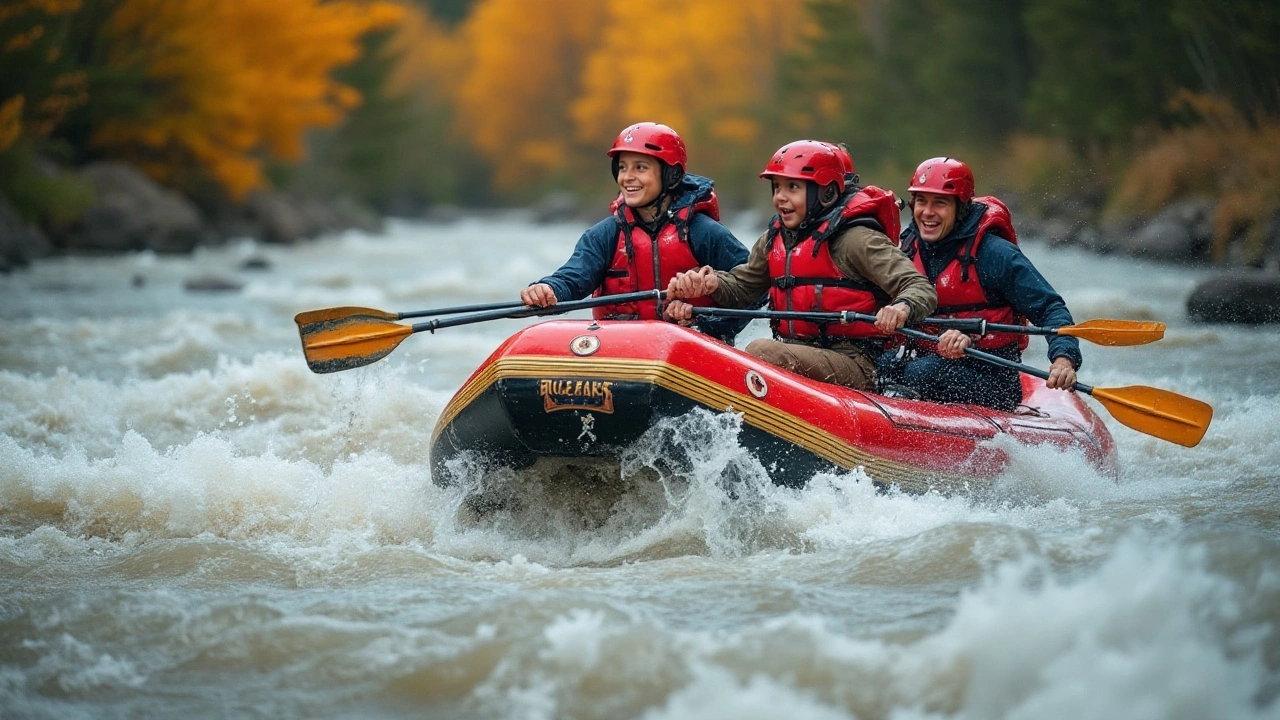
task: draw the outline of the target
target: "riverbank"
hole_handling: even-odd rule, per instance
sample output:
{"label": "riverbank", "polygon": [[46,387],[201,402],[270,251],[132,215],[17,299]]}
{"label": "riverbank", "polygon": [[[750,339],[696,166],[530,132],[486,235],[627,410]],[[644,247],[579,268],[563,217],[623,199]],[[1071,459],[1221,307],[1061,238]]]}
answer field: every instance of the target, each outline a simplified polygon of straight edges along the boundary
{"label": "riverbank", "polygon": [[[290,192],[259,191],[238,204],[226,203],[204,210],[188,199],[153,182],[135,168],[123,163],[106,162],[87,165],[73,172],[75,180],[85,184],[92,199],[74,219],[45,229],[23,221],[5,199],[0,196],[0,272],[7,272],[46,256],[151,251],[163,254],[181,254],[239,239],[286,245],[354,229],[373,234],[382,232],[383,219],[351,202],[330,202]],[[1039,213],[1010,197],[1020,236],[1041,239],[1055,247],[1073,247],[1101,255],[1113,254],[1186,266],[1216,265],[1220,271],[1206,278],[1188,298],[1187,313],[1198,322],[1280,323],[1280,215],[1259,232],[1224,243],[1214,241],[1215,200],[1207,197],[1173,202],[1146,219],[1124,215],[1103,218],[1100,209],[1088,199],[1064,198],[1044,204]],[[573,196],[555,192],[524,211],[531,222],[594,221]],[[493,215],[452,207],[434,209],[428,220],[448,223],[479,215]],[[192,290],[237,290],[234,282],[211,276],[193,280]]]}
{"label": "riverbank", "polygon": [[77,188],[80,198],[73,210],[39,224],[24,221],[4,195],[0,195],[0,273],[24,266],[35,259],[57,255],[88,255],[148,251],[164,254],[186,254],[200,247],[218,246],[233,238],[247,238],[275,244],[289,244],[351,229],[374,233],[382,231],[382,218],[350,201],[325,200],[303,194],[270,190],[254,192],[238,203],[225,200],[204,208],[183,195],[159,185],[130,164],[118,162],[96,162],[69,171],[43,170],[54,183]]}

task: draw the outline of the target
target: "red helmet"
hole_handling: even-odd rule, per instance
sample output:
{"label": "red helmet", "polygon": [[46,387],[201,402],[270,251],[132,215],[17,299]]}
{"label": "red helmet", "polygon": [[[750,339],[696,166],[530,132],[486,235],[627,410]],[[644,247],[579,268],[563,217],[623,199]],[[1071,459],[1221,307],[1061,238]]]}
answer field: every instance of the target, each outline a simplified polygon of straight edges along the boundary
{"label": "red helmet", "polygon": [[968,203],[974,197],[975,187],[974,175],[966,164],[953,158],[945,157],[927,159],[919,165],[910,181],[909,193],[922,192],[956,196],[960,203]]}
{"label": "red helmet", "polygon": [[801,140],[784,145],[773,156],[760,176],[761,178],[782,177],[812,181],[820,188],[832,183],[836,183],[841,194],[845,188],[845,165],[839,155],[841,149],[827,143],[809,140]]}
{"label": "red helmet", "polygon": [[663,124],[651,122],[640,122],[627,127],[620,133],[607,154],[615,158],[620,152],[634,152],[653,156],[668,165],[679,167],[682,172],[687,164],[687,154],[685,146],[679,135],[671,128]]}
{"label": "red helmet", "polygon": [[844,166],[844,171],[846,176],[851,176],[856,172],[854,162],[847,149],[841,144],[834,146],[834,150]]}

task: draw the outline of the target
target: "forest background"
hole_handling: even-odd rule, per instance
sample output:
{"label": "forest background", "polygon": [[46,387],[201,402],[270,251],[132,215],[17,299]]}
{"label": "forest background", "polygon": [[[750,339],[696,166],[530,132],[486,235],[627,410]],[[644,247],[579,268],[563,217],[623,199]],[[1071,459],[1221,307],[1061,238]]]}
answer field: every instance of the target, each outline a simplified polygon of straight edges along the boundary
{"label": "forest background", "polygon": [[1146,216],[1182,198],[1211,196],[1215,253],[1234,243],[1258,251],[1280,206],[1280,5],[1271,0],[989,0],[985,2],[858,0],[24,0],[0,4],[0,193],[23,219],[54,235],[93,202],[92,192],[73,170],[95,160],[123,160],[214,214],[268,188],[355,201],[384,215],[418,215],[436,206],[497,207],[534,204],[555,193],[572,195],[601,215],[613,191],[604,152],[622,127],[639,120],[663,121],[680,131],[690,150],[690,171],[713,177],[726,208],[766,207],[769,197],[756,175],[776,146],[803,136],[847,144],[864,182],[904,191],[909,173],[922,158],[958,156],[975,167],[981,191],[1007,193],[1032,212],[1071,202],[1094,213]]}

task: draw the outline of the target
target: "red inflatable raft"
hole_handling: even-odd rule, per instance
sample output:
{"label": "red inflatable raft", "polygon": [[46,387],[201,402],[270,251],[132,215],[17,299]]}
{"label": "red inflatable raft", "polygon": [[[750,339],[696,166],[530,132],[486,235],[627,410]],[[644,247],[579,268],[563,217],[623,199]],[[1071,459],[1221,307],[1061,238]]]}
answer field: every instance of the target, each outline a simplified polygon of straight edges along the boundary
{"label": "red inflatable raft", "polygon": [[559,320],[530,326],[507,339],[467,380],[441,413],[432,437],[431,460],[434,480],[442,485],[454,482],[461,454],[490,468],[524,469],[543,461],[586,460],[609,463],[659,419],[681,415],[697,408],[742,414],[740,444],[759,459],[775,483],[800,487],[818,472],[861,467],[877,484],[896,485],[907,491],[922,492],[995,477],[1009,462],[1001,444],[989,442],[1004,433],[1027,445],[1047,444],[1081,453],[1101,474],[1116,474],[1116,451],[1109,431],[1077,394],[1050,390],[1038,379],[1023,374],[1024,401],[1016,414],[982,407],[897,399],[811,380],[776,367],[694,331],[668,323]]}

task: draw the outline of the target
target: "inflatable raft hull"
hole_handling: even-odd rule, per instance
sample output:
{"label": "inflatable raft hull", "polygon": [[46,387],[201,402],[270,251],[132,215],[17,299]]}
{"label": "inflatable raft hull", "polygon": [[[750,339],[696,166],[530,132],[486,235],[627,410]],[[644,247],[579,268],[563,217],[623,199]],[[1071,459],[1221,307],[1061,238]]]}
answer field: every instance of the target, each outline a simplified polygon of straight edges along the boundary
{"label": "inflatable raft hull", "polygon": [[742,415],[739,444],[758,459],[775,483],[799,487],[818,472],[863,468],[875,482],[918,492],[992,479],[1007,466],[1006,443],[996,442],[1002,434],[1028,445],[1048,445],[1080,453],[1098,472],[1113,476],[1118,472],[1113,439],[1096,414],[1074,393],[1049,390],[1036,378],[1023,375],[1024,399],[1018,413],[1005,413],[978,406],[896,399],[807,379],[779,368],[694,331],[664,322],[558,320],[527,327],[504,342],[466,381],[440,414],[431,440],[431,465],[435,483],[450,485],[464,472],[505,468],[518,471],[542,462],[580,461],[617,466],[621,452],[663,418],[680,416],[699,408]]}

